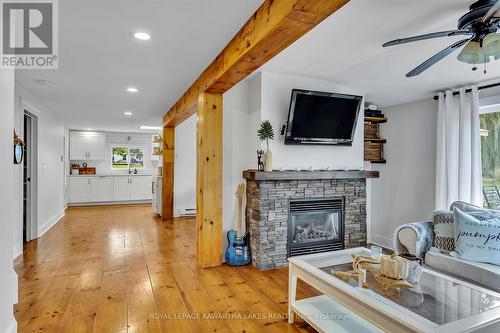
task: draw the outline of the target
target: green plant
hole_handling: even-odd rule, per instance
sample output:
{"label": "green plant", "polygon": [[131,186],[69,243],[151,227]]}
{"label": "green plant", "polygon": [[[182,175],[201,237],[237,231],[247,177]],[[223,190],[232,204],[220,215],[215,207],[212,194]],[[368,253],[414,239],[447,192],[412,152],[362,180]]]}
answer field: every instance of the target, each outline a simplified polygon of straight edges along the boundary
{"label": "green plant", "polygon": [[267,149],[269,150],[269,140],[273,140],[274,138],[274,134],[272,125],[269,120],[266,120],[261,123],[259,130],[257,131],[258,137],[261,141],[265,140],[267,145]]}

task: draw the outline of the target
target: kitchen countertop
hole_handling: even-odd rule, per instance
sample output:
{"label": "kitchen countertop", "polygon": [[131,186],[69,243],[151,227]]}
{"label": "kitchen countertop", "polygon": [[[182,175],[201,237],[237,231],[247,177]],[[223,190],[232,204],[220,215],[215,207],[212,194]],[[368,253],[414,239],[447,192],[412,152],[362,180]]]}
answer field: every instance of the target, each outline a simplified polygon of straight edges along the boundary
{"label": "kitchen countertop", "polygon": [[150,174],[89,174],[71,175],[71,174],[67,176],[70,177],[128,177],[132,176],[134,177],[147,176],[151,177],[154,175]]}

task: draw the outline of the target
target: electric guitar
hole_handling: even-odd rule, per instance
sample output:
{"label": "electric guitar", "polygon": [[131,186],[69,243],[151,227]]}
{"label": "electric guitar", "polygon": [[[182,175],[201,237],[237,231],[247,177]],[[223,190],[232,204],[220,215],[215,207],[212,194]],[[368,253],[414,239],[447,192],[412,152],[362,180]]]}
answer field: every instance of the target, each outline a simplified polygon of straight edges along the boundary
{"label": "electric guitar", "polygon": [[242,223],[243,197],[245,185],[243,183],[238,186],[236,194],[238,201],[238,222],[236,231],[230,230],[227,232],[228,244],[225,255],[226,263],[232,266],[240,266],[249,264],[251,261],[251,257],[249,243],[249,239],[250,237],[247,231],[243,236],[242,227]]}

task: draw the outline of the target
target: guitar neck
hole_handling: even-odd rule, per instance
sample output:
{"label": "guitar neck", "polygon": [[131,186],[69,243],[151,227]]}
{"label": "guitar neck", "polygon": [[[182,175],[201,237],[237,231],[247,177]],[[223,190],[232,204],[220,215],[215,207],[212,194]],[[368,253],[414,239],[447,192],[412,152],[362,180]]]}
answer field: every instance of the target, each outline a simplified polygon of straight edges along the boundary
{"label": "guitar neck", "polygon": [[237,231],[237,235],[238,237],[242,237],[243,235],[243,227],[242,222],[243,224],[242,217],[242,207],[243,201],[241,196],[239,199],[238,197],[238,208]]}

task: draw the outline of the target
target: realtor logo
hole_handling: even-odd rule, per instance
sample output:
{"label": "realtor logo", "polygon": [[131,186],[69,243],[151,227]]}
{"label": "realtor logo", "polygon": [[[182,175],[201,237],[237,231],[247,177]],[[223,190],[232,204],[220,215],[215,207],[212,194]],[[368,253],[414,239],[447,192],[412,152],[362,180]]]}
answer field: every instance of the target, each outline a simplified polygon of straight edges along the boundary
{"label": "realtor logo", "polygon": [[28,2],[11,0],[0,0],[1,8],[1,44],[2,56],[0,68],[44,69],[56,69],[57,67],[57,0],[32,0]]}

